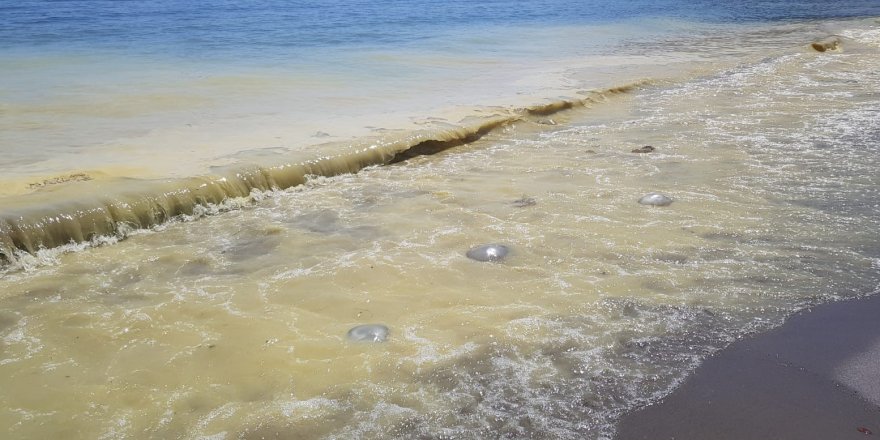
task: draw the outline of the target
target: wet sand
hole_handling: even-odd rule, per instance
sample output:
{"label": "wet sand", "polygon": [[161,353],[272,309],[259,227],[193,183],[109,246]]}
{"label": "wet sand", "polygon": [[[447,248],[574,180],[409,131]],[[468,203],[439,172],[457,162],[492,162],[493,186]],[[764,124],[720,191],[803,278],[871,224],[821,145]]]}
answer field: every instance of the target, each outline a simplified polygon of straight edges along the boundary
{"label": "wet sand", "polygon": [[662,401],[624,417],[619,425],[617,439],[854,439],[880,435],[880,299],[880,294],[864,299],[840,302],[819,306],[790,318],[783,326],[771,332],[737,342],[709,359],[679,388]]}

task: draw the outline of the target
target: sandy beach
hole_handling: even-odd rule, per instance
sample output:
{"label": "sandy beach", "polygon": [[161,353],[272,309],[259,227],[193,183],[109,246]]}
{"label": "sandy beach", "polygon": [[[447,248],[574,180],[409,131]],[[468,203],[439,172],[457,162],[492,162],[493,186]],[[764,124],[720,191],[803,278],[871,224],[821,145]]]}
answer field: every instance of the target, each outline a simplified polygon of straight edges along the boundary
{"label": "sandy beach", "polygon": [[679,388],[664,400],[627,416],[620,422],[617,438],[621,440],[640,439],[851,439],[880,435],[880,323],[876,318],[880,312],[880,294],[865,299],[837,302],[816,307],[792,317],[781,327],[771,332],[739,341],[709,359]]}
{"label": "sandy beach", "polygon": [[264,2],[159,0],[150,2],[27,0],[0,4],[0,341],[0,431],[2,440],[66,439],[450,439],[607,440],[620,438],[850,438],[880,435],[879,330],[880,298],[807,308],[880,294],[880,4],[877,0],[724,2],[573,0]]}

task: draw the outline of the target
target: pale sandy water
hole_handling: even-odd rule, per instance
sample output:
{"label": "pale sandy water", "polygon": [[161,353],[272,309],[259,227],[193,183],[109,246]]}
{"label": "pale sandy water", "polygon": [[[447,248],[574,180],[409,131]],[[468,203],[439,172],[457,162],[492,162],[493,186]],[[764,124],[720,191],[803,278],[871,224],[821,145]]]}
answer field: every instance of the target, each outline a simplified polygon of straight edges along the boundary
{"label": "pale sandy water", "polygon": [[[334,178],[316,178],[286,191],[254,192],[250,198],[226,203],[221,214],[164,224],[114,244],[69,253],[43,252],[1,278],[0,425],[14,438],[603,438],[620,413],[666,392],[703,357],[744,333],[777,325],[786,314],[812,303],[876,292],[879,280],[877,151],[880,134],[877,22],[869,20],[842,25],[843,50],[816,54],[807,47],[815,33],[779,32],[775,53],[687,78],[659,82],[582,109],[551,115],[555,126],[525,120],[446,152]],[[513,251],[504,263],[476,263],[463,256],[469,247],[490,242],[506,243]],[[374,344],[350,343],[344,338],[349,327],[378,322],[390,327],[389,341]],[[641,206],[635,200],[653,190],[672,196],[674,204],[660,208]],[[650,155],[629,152],[646,144],[657,147]]]}
{"label": "pale sandy water", "polygon": [[33,193],[43,183],[75,175],[94,180],[185,178],[258,163],[269,164],[307,160],[319,156],[346,152],[365,138],[404,135],[417,130],[442,131],[469,118],[508,113],[514,109],[579,97],[585,90],[599,90],[648,79],[679,78],[748,56],[761,56],[790,44],[789,32],[799,32],[805,39],[828,33],[821,24],[775,25],[770,33],[763,26],[701,23],[659,18],[590,25],[500,26],[450,31],[425,41],[393,46],[330,47],[320,51],[217,57],[130,53],[98,47],[91,50],[61,50],[50,47],[36,51],[5,49],[0,55],[0,152],[0,202],[18,204],[17,197]]}
{"label": "pale sandy water", "polygon": [[[670,19],[609,25],[495,27],[464,32],[455,31],[419,44],[331,48],[320,51],[229,60],[173,57],[153,54],[139,56],[107,50],[57,52],[50,49],[41,52],[7,51],[0,60],[0,93],[2,109],[0,149],[6,153],[0,160],[0,197],[31,193],[36,182],[79,173],[94,179],[131,178],[182,178],[210,173],[219,168],[243,166],[268,157],[272,161],[298,161],[336,152],[366,137],[453,125],[464,119],[576,95],[578,91],[621,84],[669,70],[670,59],[633,56],[637,51],[621,48],[621,35],[629,34],[638,40],[651,41],[686,25]],[[695,59],[682,53],[678,63]],[[602,57],[622,50],[617,58]],[[586,71],[576,76],[571,71],[581,68]]]}

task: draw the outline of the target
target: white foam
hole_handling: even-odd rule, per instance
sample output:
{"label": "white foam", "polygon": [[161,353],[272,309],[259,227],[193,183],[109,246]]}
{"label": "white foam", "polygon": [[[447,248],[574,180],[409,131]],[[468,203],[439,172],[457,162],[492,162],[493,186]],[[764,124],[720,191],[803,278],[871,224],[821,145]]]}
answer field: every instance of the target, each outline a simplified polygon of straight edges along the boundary
{"label": "white foam", "polygon": [[841,31],[840,34],[845,37],[864,43],[877,46],[880,46],[880,29],[875,28],[873,29],[850,29]]}
{"label": "white foam", "polygon": [[126,438],[130,436],[132,411],[122,411],[124,415],[120,416],[114,420],[109,421],[103,434],[98,438],[101,440],[114,440],[122,438]]}
{"label": "white foam", "polygon": [[[35,336],[30,335],[28,331],[29,327],[29,317],[23,317],[18,322],[14,328],[3,338],[3,342],[8,346],[17,348],[16,352],[21,353],[19,357],[9,357],[4,359],[0,359],[0,365],[6,365],[22,361],[31,358],[45,348],[41,340]],[[12,350],[4,350],[9,353]]]}
{"label": "white foam", "polygon": [[410,362],[420,367],[426,364],[444,361],[460,357],[477,349],[478,345],[473,342],[468,342],[456,347],[448,344],[439,344],[435,341],[417,335],[417,328],[413,327],[406,327],[403,332],[404,339],[417,346],[417,351],[415,355],[402,358],[401,361]]}
{"label": "white foam", "polygon": [[329,412],[338,410],[342,407],[338,401],[333,400],[322,397],[312,398],[313,399],[282,402],[279,406],[284,417],[300,419],[316,419],[324,417]]}

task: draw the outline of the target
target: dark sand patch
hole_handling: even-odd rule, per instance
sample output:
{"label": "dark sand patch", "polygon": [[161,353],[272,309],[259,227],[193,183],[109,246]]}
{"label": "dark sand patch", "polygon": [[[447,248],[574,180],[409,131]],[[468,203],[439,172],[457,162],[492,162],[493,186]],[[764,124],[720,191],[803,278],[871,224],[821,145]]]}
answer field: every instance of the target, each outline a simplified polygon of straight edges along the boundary
{"label": "dark sand patch", "polygon": [[737,342],[709,359],[679,388],[660,402],[625,416],[618,425],[617,439],[857,439],[880,434],[880,298],[880,294],[869,298],[822,305],[790,318],[783,326],[771,332]]}

